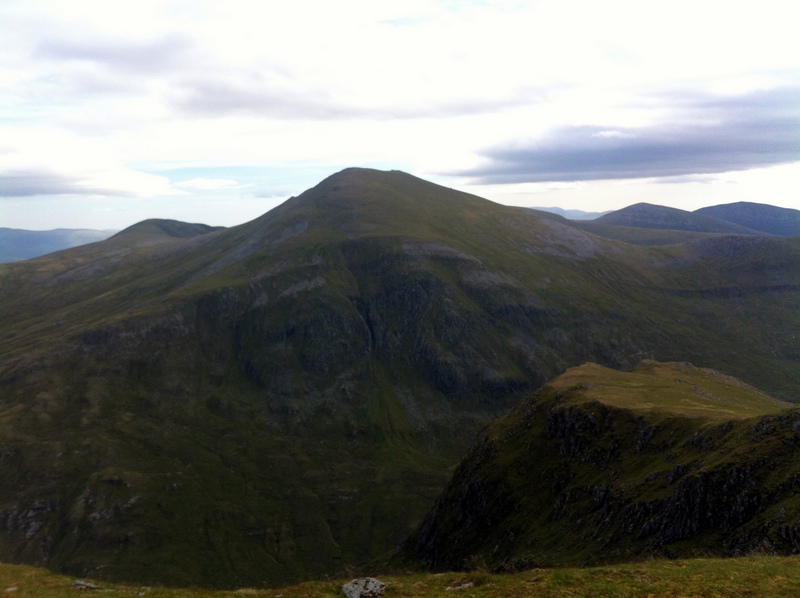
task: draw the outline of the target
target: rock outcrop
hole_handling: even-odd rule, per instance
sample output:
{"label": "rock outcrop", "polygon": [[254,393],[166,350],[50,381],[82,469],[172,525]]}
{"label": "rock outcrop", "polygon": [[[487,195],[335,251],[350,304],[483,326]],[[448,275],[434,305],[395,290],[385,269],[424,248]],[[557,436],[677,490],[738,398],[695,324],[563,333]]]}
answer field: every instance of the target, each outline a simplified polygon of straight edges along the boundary
{"label": "rock outcrop", "polygon": [[386,584],[373,577],[366,577],[353,580],[342,586],[342,590],[348,598],[380,598],[384,596]]}
{"label": "rock outcrop", "polygon": [[[728,377],[680,364],[661,366],[658,378],[645,388],[646,376],[619,373],[619,394],[609,392],[613,385],[598,378],[609,371],[593,366],[598,382],[577,367],[521,404],[513,413],[488,427],[468,457],[459,466],[446,490],[404,549],[405,556],[422,562],[429,570],[462,569],[479,562],[497,570],[514,570],[536,566],[595,564],[657,556],[735,556],[753,552],[791,554],[800,550],[800,509],[795,498],[800,487],[800,410],[751,395],[746,386],[736,387]],[[631,400],[622,386],[627,375],[638,376],[631,385],[645,400]],[[570,376],[581,380],[570,386]]]}

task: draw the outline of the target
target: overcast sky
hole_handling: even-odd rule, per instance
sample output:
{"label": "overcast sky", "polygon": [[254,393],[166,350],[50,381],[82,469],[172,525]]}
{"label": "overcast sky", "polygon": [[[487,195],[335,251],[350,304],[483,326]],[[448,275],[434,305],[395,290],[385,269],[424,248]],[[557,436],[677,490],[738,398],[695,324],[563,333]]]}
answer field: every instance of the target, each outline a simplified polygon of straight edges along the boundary
{"label": "overcast sky", "polygon": [[800,209],[800,36],[789,0],[730,1],[508,1],[402,0],[273,1],[137,0],[0,0],[0,226],[41,230],[61,227],[119,229],[151,216],[227,226],[248,221],[342,168],[353,166],[397,169],[503,203],[603,211],[643,201],[687,209],[736,201],[753,201]]}

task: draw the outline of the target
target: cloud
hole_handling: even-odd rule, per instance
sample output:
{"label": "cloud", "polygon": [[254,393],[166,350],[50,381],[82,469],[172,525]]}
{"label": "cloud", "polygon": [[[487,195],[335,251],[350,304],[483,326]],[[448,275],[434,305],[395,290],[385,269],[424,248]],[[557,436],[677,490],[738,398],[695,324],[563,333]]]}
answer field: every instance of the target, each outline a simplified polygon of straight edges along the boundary
{"label": "cloud", "polygon": [[237,181],[228,179],[197,178],[176,183],[177,187],[203,191],[212,190],[220,190],[222,189],[229,190],[238,188],[242,186]]}
{"label": "cloud", "polygon": [[[455,174],[468,177],[481,184],[619,179],[697,175],[749,169],[800,161],[800,88],[783,88],[732,97],[691,96],[680,98],[679,109],[670,121],[645,127],[565,126],[557,128],[539,140],[510,142],[484,150],[485,164]],[[674,105],[675,97],[668,99]]]}
{"label": "cloud", "polygon": [[675,176],[660,178],[651,181],[657,184],[683,184],[688,183],[707,184],[711,184],[720,182],[720,178],[713,175],[682,175],[678,176]]}
{"label": "cloud", "polygon": [[85,188],[81,187],[79,178],[61,174],[51,170],[43,169],[29,169],[0,173],[0,197],[23,197],[45,195],[61,195],[81,193],[86,193]]}
{"label": "cloud", "polygon": [[231,70],[215,73],[196,73],[178,78],[170,91],[168,102],[173,109],[186,117],[216,118],[242,115],[260,117],[272,117],[291,120],[334,120],[357,119],[380,120],[451,117],[492,113],[512,108],[545,102],[546,90],[530,87],[516,90],[513,94],[493,97],[490,93],[465,99],[448,97],[435,94],[420,93],[409,101],[399,101],[394,98],[382,96],[349,95],[340,89],[326,89],[312,86],[298,78],[287,75],[277,68],[264,68],[257,70]]}
{"label": "cloud", "polygon": [[121,168],[67,175],[45,167],[32,167],[24,169],[12,169],[0,172],[0,198],[71,195],[91,196],[144,197],[160,195],[179,195],[185,193],[171,187],[166,178]]}
{"label": "cloud", "polygon": [[235,115],[271,116],[291,119],[310,118],[328,119],[352,116],[355,112],[333,101],[323,90],[299,90],[296,85],[282,77],[263,72],[240,72],[214,75],[200,74],[180,79],[170,93],[170,104],[182,115],[197,117],[221,117]]}
{"label": "cloud", "polygon": [[41,41],[33,52],[35,57],[58,61],[74,61],[98,64],[106,68],[129,73],[148,74],[167,71],[176,67],[186,58],[193,46],[191,40],[183,35],[175,34],[164,35],[153,39],[142,40],[107,38],[99,38],[95,30],[89,35],[47,38]]}

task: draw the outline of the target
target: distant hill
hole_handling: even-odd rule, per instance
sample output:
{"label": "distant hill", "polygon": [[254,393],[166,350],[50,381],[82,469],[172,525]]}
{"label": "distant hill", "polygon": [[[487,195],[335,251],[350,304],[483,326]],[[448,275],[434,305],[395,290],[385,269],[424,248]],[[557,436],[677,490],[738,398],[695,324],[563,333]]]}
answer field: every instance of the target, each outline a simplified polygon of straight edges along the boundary
{"label": "distant hill", "polygon": [[559,215],[570,220],[593,220],[609,213],[608,211],[602,212],[590,212],[578,210],[563,209],[559,207],[533,207],[529,209],[547,212]]}
{"label": "distant hill", "polygon": [[46,231],[33,231],[20,229],[0,228],[0,263],[7,263],[36,257],[57,251],[104,240],[116,233],[117,231],[80,229],[57,229]]}
{"label": "distant hill", "polygon": [[405,555],[433,570],[452,570],[473,563],[493,569],[511,571],[535,567],[600,564],[659,557],[730,556],[751,553],[796,553],[800,527],[800,505],[797,500],[800,461],[795,458],[800,444],[800,413],[729,376],[683,364],[644,362],[628,373],[588,364],[569,370],[488,427],[456,470],[451,481],[405,549]]}
{"label": "distant hill", "polygon": [[187,239],[217,231],[224,230],[224,227],[216,227],[198,223],[187,223],[175,220],[161,219],[149,219],[144,221],[137,223],[121,231],[115,235],[116,239],[127,239],[164,236],[182,239]]}
{"label": "distant hill", "polygon": [[749,234],[756,232],[748,227],[705,215],[673,208],[644,203],[638,203],[610,213],[600,217],[593,222],[598,225],[607,225],[668,230],[676,230],[709,233],[726,233]]}
{"label": "distant hill", "polygon": [[700,215],[709,216],[765,233],[783,236],[791,236],[800,234],[800,210],[782,208],[765,204],[746,202],[733,203],[702,208],[693,212]]}

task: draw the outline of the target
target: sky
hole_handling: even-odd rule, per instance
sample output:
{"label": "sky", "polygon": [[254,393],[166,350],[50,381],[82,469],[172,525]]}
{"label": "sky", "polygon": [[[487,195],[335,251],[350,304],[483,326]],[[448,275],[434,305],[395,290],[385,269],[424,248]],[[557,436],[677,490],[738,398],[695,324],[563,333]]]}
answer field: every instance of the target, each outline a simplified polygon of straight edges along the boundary
{"label": "sky", "polygon": [[689,210],[736,201],[752,201],[800,209],[800,36],[789,0],[724,1],[426,0],[249,1],[241,0],[0,0],[0,227],[46,230],[56,228],[120,229],[153,217],[229,226],[249,221],[343,168],[355,166],[400,170],[504,204],[598,211],[614,210],[642,201]]}

